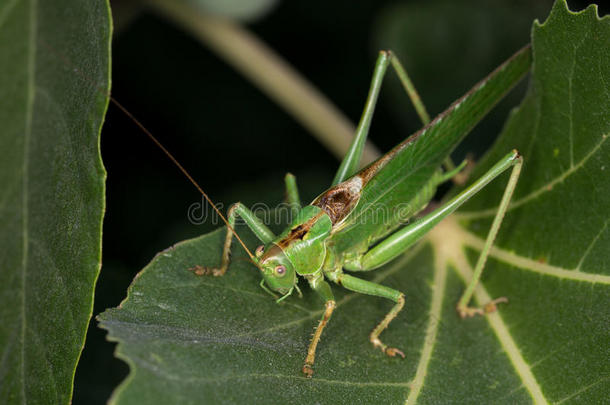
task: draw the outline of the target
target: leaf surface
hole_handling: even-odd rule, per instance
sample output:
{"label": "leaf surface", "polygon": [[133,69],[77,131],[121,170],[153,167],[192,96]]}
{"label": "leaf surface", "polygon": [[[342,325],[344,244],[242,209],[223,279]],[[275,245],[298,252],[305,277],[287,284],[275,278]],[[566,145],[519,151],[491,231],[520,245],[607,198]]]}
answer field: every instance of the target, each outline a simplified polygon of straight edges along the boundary
{"label": "leaf surface", "polygon": [[0,133],[0,190],[0,241],[2,248],[0,259],[0,403],[70,403],[74,374],[92,311],[94,285],[100,268],[101,248],[101,223],[104,206],[104,172],[99,153],[99,133],[108,102],[106,94],[109,90],[109,49],[110,29],[108,4],[104,1],[76,1],[46,2],[8,0],[0,4],[0,118],[3,127]]}
{"label": "leaf surface", "polygon": [[[602,402],[608,397],[609,297],[610,187],[607,176],[610,154],[606,140],[609,133],[609,18],[599,19],[593,6],[578,15],[568,11],[564,1],[558,1],[546,23],[533,27],[533,74],[529,92],[520,108],[511,116],[501,137],[472,175],[474,179],[513,147],[521,150],[526,161],[515,197],[474,297],[480,305],[495,297],[507,296],[511,302],[488,316],[461,320],[454,309],[471,272],[507,178],[496,180],[457,215],[441,223],[422,244],[366,278],[403,291],[408,299],[405,309],[382,335],[385,342],[403,349],[406,359],[388,358],[372,348],[367,335],[391,307],[389,301],[334,289],[338,305],[318,347],[314,379],[306,379],[300,374],[310,334],[322,314],[322,305],[302,282],[305,298],[291,297],[278,306],[258,285],[259,275],[236,246],[230,270],[223,278],[198,277],[186,269],[196,265],[218,264],[224,234],[221,230],[181,243],[158,254],[135,279],[122,305],[99,316],[111,339],[119,342],[118,355],[130,364],[132,374],[114,393],[114,403],[453,403]],[[258,244],[247,232],[242,232],[250,247]]]}

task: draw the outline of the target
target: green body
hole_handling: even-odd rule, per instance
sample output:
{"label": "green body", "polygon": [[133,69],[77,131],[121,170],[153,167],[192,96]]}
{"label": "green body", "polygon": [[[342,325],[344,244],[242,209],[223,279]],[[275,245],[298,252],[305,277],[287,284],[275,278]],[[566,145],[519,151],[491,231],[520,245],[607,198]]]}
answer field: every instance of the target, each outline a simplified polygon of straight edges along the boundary
{"label": "green body", "polygon": [[[454,148],[472,128],[518,80],[528,69],[530,57],[528,48],[518,53],[451,106],[431,123],[370,165],[356,173],[344,180],[340,176],[334,181],[342,181],[327,190],[300,211],[288,229],[266,244],[262,264],[271,257],[268,252],[275,246],[279,246],[280,250],[272,249],[275,255],[286,255],[295,273],[306,277],[310,282],[321,277],[323,272],[334,272],[339,268],[355,271],[372,269],[361,262],[370,247],[390,234],[425,208],[434,195],[438,185],[452,177],[455,172],[443,173],[440,166]],[[281,293],[286,290],[279,291],[273,273],[269,272],[265,279],[267,286]],[[382,76],[384,71],[378,67],[383,64],[378,62],[377,75]],[[379,88],[373,79],[372,92]],[[390,257],[378,264],[376,268],[394,257]]]}
{"label": "green body", "polygon": [[454,148],[472,128],[528,71],[531,60],[530,48],[523,48],[430,123],[425,113],[421,118],[427,125],[361,171],[357,170],[383,76],[391,63],[417,107],[419,103],[405,71],[391,53],[380,52],[365,109],[353,142],[337,173],[332,186],[307,206],[301,207],[294,177],[288,174],[286,178],[287,198],[292,207],[293,221],[279,236],[275,236],[254,214],[241,204],[236,204],[229,210],[228,227],[221,268],[214,271],[215,275],[223,275],[229,265],[229,253],[236,216],[240,216],[263,243],[257,250],[253,262],[260,269],[263,279],[261,286],[272,294],[282,294],[278,302],[289,296],[297,288],[298,276],[303,276],[324,301],[326,309],[312,339],[303,372],[311,377],[316,347],[323,329],[330,318],[335,304],[329,281],[354,291],[386,298],[395,302],[394,307],[370,335],[371,342],[390,356],[403,355],[400,350],[387,347],[378,337],[404,305],[404,295],[399,291],[346,274],[343,270],[364,271],[375,269],[401,254],[420,239],[438,223],[505,170],[512,167],[513,171],[475,271],[475,277],[457,306],[462,317],[481,312],[466,306],[481,272],[518,178],[522,160],[517,151],[510,152],[483,176],[448,202],[422,217],[417,217],[433,197],[438,185],[458,174],[465,164],[443,171],[442,166]]}
{"label": "green body", "polygon": [[[355,259],[359,258],[368,251],[370,246],[394,230],[425,207],[434,195],[436,188],[443,176],[438,172],[432,175],[428,181],[409,202],[399,201],[395,204],[391,204],[387,214],[382,205],[389,200],[401,198],[400,190],[393,190],[376,201],[371,195],[370,188],[366,186],[360,188],[354,187],[352,183],[361,183],[360,178],[356,175],[335,187],[342,195],[350,193],[342,191],[351,187],[357,190],[353,197],[355,201],[352,208],[345,217],[333,221],[332,202],[325,202],[319,197],[310,205],[303,207],[285,231],[266,245],[260,259],[263,266],[270,257],[285,256],[291,267],[289,273],[282,277],[276,277],[271,271],[265,279],[268,287],[285,294],[287,290],[278,291],[277,278],[282,279],[293,273],[311,280],[320,278],[324,271],[333,271],[338,268],[358,270]],[[328,191],[321,196],[328,195]],[[394,207],[403,208],[394,210]]]}

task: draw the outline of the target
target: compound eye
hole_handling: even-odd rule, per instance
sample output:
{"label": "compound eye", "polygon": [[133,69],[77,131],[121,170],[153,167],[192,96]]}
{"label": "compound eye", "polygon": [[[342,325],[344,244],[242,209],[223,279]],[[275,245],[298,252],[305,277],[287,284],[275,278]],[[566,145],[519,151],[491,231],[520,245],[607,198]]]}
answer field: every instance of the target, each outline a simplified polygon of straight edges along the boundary
{"label": "compound eye", "polygon": [[264,245],[261,245],[256,248],[255,253],[256,257],[258,257],[262,256],[264,249]]}
{"label": "compound eye", "polygon": [[275,274],[280,277],[285,275],[286,273],[286,267],[282,265],[279,265],[275,267]]}

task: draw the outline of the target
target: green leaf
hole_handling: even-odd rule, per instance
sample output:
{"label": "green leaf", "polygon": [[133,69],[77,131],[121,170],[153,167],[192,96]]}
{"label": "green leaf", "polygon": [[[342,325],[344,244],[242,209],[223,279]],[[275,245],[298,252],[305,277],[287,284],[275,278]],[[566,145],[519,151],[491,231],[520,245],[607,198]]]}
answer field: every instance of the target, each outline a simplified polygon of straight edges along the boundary
{"label": "green leaf", "polygon": [[101,224],[104,206],[104,171],[99,154],[99,135],[108,100],[109,82],[109,43],[110,37],[109,8],[105,1],[30,2],[8,0],[0,5],[0,139],[0,190],[0,243],[2,247],[0,278],[0,345],[2,352],[0,367],[0,403],[70,403],[74,374],[92,311],[94,285],[100,268],[101,246]]}
{"label": "green leaf", "polygon": [[[407,306],[381,337],[405,351],[406,359],[386,358],[367,341],[369,332],[391,307],[389,301],[334,289],[338,305],[318,347],[314,379],[305,379],[300,373],[310,335],[322,313],[322,305],[302,282],[305,298],[291,297],[278,306],[258,285],[260,278],[236,243],[230,271],[222,278],[198,277],[187,268],[219,263],[224,231],[217,231],[179,244],[160,253],[135,279],[124,303],[100,315],[101,325],[118,344],[117,354],[131,366],[131,376],[114,392],[115,403],[405,403],[484,403],[571,402],[602,403],[608,396],[608,307],[610,278],[608,260],[610,190],[607,179],[610,104],[608,99],[610,26],[608,18],[598,19],[593,6],[578,15],[568,12],[564,1],[557,2],[546,24],[533,26],[534,69],[530,89],[522,106],[512,115],[500,139],[472,175],[473,179],[501,156],[517,146],[526,158],[517,192],[474,298],[481,305],[493,297],[507,296],[511,302],[485,317],[460,320],[454,309],[473,267],[507,177],[495,181],[458,215],[440,224],[424,243],[383,268],[365,276],[406,293]],[[258,245],[252,236],[244,231],[248,246]]]}

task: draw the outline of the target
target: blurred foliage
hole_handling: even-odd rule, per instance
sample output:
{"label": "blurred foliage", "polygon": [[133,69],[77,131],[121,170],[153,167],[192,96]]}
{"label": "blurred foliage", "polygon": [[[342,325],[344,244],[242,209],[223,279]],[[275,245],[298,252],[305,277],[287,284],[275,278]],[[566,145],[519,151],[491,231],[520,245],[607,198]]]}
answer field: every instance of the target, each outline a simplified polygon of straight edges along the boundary
{"label": "blurred foliage", "polygon": [[261,18],[270,12],[277,4],[279,0],[187,0],[192,4],[211,14],[244,21],[252,21]]}

